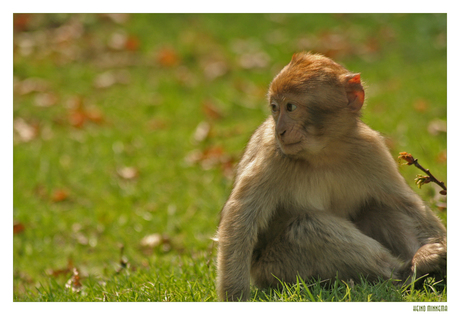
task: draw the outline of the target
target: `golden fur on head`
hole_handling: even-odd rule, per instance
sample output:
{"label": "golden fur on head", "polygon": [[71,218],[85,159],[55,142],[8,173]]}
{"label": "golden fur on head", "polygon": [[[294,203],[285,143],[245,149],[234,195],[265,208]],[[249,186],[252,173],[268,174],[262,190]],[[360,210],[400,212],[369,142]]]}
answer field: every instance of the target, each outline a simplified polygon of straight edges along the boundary
{"label": "golden fur on head", "polygon": [[290,63],[282,69],[280,73],[273,80],[269,88],[269,94],[280,94],[288,92],[304,92],[316,88],[322,84],[332,85],[336,86],[342,83],[340,79],[342,75],[350,74],[350,72],[340,65],[332,60],[319,54],[305,53],[298,53],[293,55]]}

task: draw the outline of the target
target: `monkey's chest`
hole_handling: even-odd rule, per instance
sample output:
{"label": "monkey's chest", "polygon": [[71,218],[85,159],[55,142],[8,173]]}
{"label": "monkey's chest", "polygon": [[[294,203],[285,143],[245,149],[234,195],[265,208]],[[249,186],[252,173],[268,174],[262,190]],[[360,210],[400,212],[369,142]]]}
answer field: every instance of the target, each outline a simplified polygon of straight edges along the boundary
{"label": "monkey's chest", "polygon": [[292,198],[299,209],[305,209],[331,212],[342,217],[347,217],[354,212],[359,210],[360,206],[368,195],[366,185],[358,180],[351,178],[343,174],[320,173],[311,175],[307,177],[303,177],[298,183],[297,187],[292,187]]}

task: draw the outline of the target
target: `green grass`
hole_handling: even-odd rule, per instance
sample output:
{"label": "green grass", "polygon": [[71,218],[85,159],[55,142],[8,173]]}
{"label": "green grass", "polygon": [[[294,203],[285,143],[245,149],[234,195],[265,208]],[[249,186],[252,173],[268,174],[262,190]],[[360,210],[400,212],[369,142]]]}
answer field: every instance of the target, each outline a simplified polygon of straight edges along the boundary
{"label": "green grass", "polygon": [[[19,118],[39,132],[28,141],[15,130],[13,153],[14,173],[13,222],[24,229],[13,235],[13,301],[215,301],[215,249],[211,240],[216,230],[220,210],[230,192],[232,183],[228,165],[235,164],[251,134],[268,114],[265,102],[266,89],[273,76],[289,61],[292,54],[300,50],[311,50],[327,54],[353,71],[360,72],[367,87],[363,120],[386,136],[395,160],[401,150],[410,152],[437,177],[447,183],[446,132],[430,133],[427,126],[435,120],[447,121],[446,15],[414,14],[367,14],[347,15],[316,14],[267,15],[195,14],[130,15],[125,22],[117,23],[105,15],[53,14],[15,17],[14,50],[14,75],[15,85],[13,111],[16,129]],[[252,290],[253,301],[447,301],[446,287],[428,282],[423,289],[403,291],[387,283],[372,285],[365,282],[353,285],[337,282],[333,289],[324,289],[318,284],[299,285],[278,290]],[[412,182],[419,170],[403,165],[401,171],[406,179],[446,223],[446,210],[433,183],[418,189]],[[81,98],[85,110],[102,118],[85,121],[81,127],[73,126],[75,97]],[[110,70],[123,82],[103,88],[94,83],[97,77]],[[26,94],[22,89],[27,78],[39,78],[46,83],[44,88]],[[65,287],[74,267],[78,269],[82,286],[77,293]],[[204,152],[214,147],[214,159],[189,163],[191,152]],[[195,131],[200,122],[207,122],[211,129],[204,141],[195,140]],[[57,99],[48,107],[35,106],[42,93],[51,93]],[[115,34],[125,34],[132,41],[119,49],[113,45]],[[160,244],[141,245],[143,238],[154,233],[161,240]],[[249,56],[260,65],[245,67],[241,60]],[[137,170],[133,177],[120,175],[127,166]],[[217,110],[218,115],[209,114],[209,108]],[[213,63],[219,72],[211,72]]]}

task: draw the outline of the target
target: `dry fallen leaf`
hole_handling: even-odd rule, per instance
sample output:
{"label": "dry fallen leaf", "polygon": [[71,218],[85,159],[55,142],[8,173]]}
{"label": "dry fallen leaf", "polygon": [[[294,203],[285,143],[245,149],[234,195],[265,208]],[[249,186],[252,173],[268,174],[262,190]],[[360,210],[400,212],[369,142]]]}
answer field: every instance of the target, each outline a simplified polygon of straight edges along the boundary
{"label": "dry fallen leaf", "polygon": [[63,274],[67,274],[72,272],[74,268],[72,259],[68,259],[68,263],[66,268],[58,269],[50,269],[46,270],[46,274],[51,276],[55,277],[59,276]]}
{"label": "dry fallen leaf", "polygon": [[133,35],[129,35],[125,43],[124,48],[129,51],[136,51],[138,50],[140,46],[140,42],[139,38]]}
{"label": "dry fallen leaf", "polygon": [[444,120],[438,119],[434,119],[429,123],[428,128],[427,127],[429,133],[433,135],[437,135],[441,133],[446,133],[447,131],[447,122]]}
{"label": "dry fallen leaf", "polygon": [[262,51],[256,51],[258,52],[248,53],[242,54],[239,61],[241,66],[242,67],[246,69],[259,68],[264,68],[268,66],[270,61],[270,58],[267,53],[266,53]]}
{"label": "dry fallen leaf", "polygon": [[13,228],[13,234],[17,234],[21,233],[25,230],[25,226],[23,224],[18,222],[19,223],[14,223]]}
{"label": "dry fallen leaf", "polygon": [[201,142],[205,140],[208,136],[210,132],[211,128],[211,126],[208,122],[204,121],[203,121],[199,123],[194,133],[194,134],[193,138],[195,142]]}
{"label": "dry fallen leaf", "polygon": [[21,32],[27,30],[29,26],[31,20],[32,14],[28,13],[15,13],[17,14],[13,14],[13,25],[14,31],[19,32]]}
{"label": "dry fallen leaf", "polygon": [[100,74],[94,79],[94,86],[99,89],[104,89],[110,87],[115,84],[128,84],[131,80],[130,73],[128,70],[124,69],[125,70],[115,70],[117,71],[111,70],[107,71]]}
{"label": "dry fallen leaf", "polygon": [[223,116],[222,111],[210,101],[205,101],[202,105],[202,111],[203,111],[207,118],[214,120],[221,119]]}
{"label": "dry fallen leaf", "polygon": [[160,65],[166,67],[171,67],[177,65],[179,62],[179,57],[175,50],[171,48],[163,48],[163,50],[162,48],[158,54],[157,59],[157,60]]}
{"label": "dry fallen leaf", "polygon": [[423,99],[417,99],[413,104],[413,108],[418,112],[424,113],[425,112],[428,110],[429,106],[427,101]]}
{"label": "dry fallen leaf", "polygon": [[222,162],[224,160],[226,160],[226,156],[224,155],[224,151],[222,147],[218,146],[213,146],[215,147],[210,147],[204,150],[203,153],[202,157],[200,162],[203,169],[208,170]]}
{"label": "dry fallen leaf", "polygon": [[68,106],[70,107],[68,116],[69,122],[71,125],[77,128],[81,128],[88,121],[96,123],[102,123],[104,120],[102,114],[98,109],[94,108],[88,109],[85,107],[83,98],[79,97],[73,97],[69,102]]}
{"label": "dry fallen leaf", "polygon": [[128,35],[123,31],[118,31],[114,33],[113,33],[110,38],[108,44],[109,47],[115,50],[121,50],[125,48],[128,37]]}
{"label": "dry fallen leaf", "polygon": [[13,123],[13,127],[15,132],[14,137],[20,142],[28,142],[34,139],[38,136],[39,132],[39,128],[38,124],[30,124],[26,122],[23,118],[16,118]]}
{"label": "dry fallen leaf", "polygon": [[145,236],[140,242],[141,247],[145,250],[150,250],[158,247],[161,246],[161,249],[166,252],[170,250],[171,250],[171,242],[168,236],[159,234],[156,233]]}
{"label": "dry fallen leaf", "polygon": [[128,179],[129,180],[137,178],[139,175],[139,174],[138,170],[134,167],[125,167],[118,169],[117,172],[120,177],[124,179]]}
{"label": "dry fallen leaf", "polygon": [[80,281],[80,277],[77,268],[74,268],[72,277],[69,279],[65,286],[66,288],[71,290],[74,292],[80,292],[82,285]]}
{"label": "dry fallen leaf", "polygon": [[39,78],[31,77],[32,78],[23,79],[25,80],[15,82],[14,87],[15,92],[16,92],[21,95],[25,95],[34,92],[45,92],[48,88],[49,85],[47,81],[43,79]]}
{"label": "dry fallen leaf", "polygon": [[189,165],[199,164],[204,170],[208,170],[214,167],[219,167],[222,171],[225,177],[229,179],[233,178],[233,173],[236,160],[235,158],[227,154],[225,154],[223,148],[219,146],[212,146],[202,151],[198,150],[194,150],[189,153],[185,158],[185,162]]}
{"label": "dry fallen leaf", "polygon": [[57,96],[53,93],[40,93],[36,95],[35,100],[35,105],[39,107],[48,107],[56,104],[58,100]]}
{"label": "dry fallen leaf", "polygon": [[94,81],[94,86],[97,88],[101,89],[109,87],[115,84],[116,82],[116,78],[113,71],[107,71],[97,76]]}
{"label": "dry fallen leaf", "polygon": [[60,202],[65,200],[68,199],[69,195],[68,191],[64,189],[58,189],[54,191],[53,192],[51,198],[52,201],[55,202]]}
{"label": "dry fallen leaf", "polygon": [[203,72],[204,72],[205,77],[209,80],[213,80],[224,75],[228,72],[229,68],[227,64],[223,61],[210,61],[205,63]]}
{"label": "dry fallen leaf", "polygon": [[101,14],[101,17],[107,17],[114,22],[118,24],[125,24],[128,20],[129,18],[129,14],[125,13],[107,13],[105,14]]}
{"label": "dry fallen leaf", "polygon": [[144,247],[148,247],[152,248],[157,246],[161,244],[162,240],[163,239],[161,235],[157,233],[149,235],[148,235],[141,239],[140,245]]}

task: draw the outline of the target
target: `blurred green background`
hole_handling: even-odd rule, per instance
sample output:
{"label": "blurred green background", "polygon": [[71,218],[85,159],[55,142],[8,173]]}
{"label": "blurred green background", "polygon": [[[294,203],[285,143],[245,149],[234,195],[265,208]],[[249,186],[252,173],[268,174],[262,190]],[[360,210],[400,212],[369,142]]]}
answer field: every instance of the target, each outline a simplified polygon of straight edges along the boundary
{"label": "blurred green background", "polygon": [[[186,270],[195,263],[202,262],[205,270],[188,273],[184,281],[206,276],[208,299],[215,299],[212,286],[215,277],[213,237],[217,227],[219,212],[231,190],[233,170],[251,134],[269,113],[266,102],[266,92],[271,79],[290,59],[293,53],[306,50],[325,54],[355,72],[360,72],[367,89],[363,120],[384,135],[395,159],[401,151],[410,152],[440,180],[447,181],[446,142],[447,63],[446,14],[14,14],[14,179],[13,214],[14,300],[40,300],[36,288],[51,282],[61,286],[71,277],[73,268],[77,268],[82,278],[108,279],[122,269],[148,274]],[[421,172],[412,166],[402,166],[401,171],[407,180],[439,216],[446,220],[446,205],[436,185],[430,184],[418,189],[412,180]]]}

